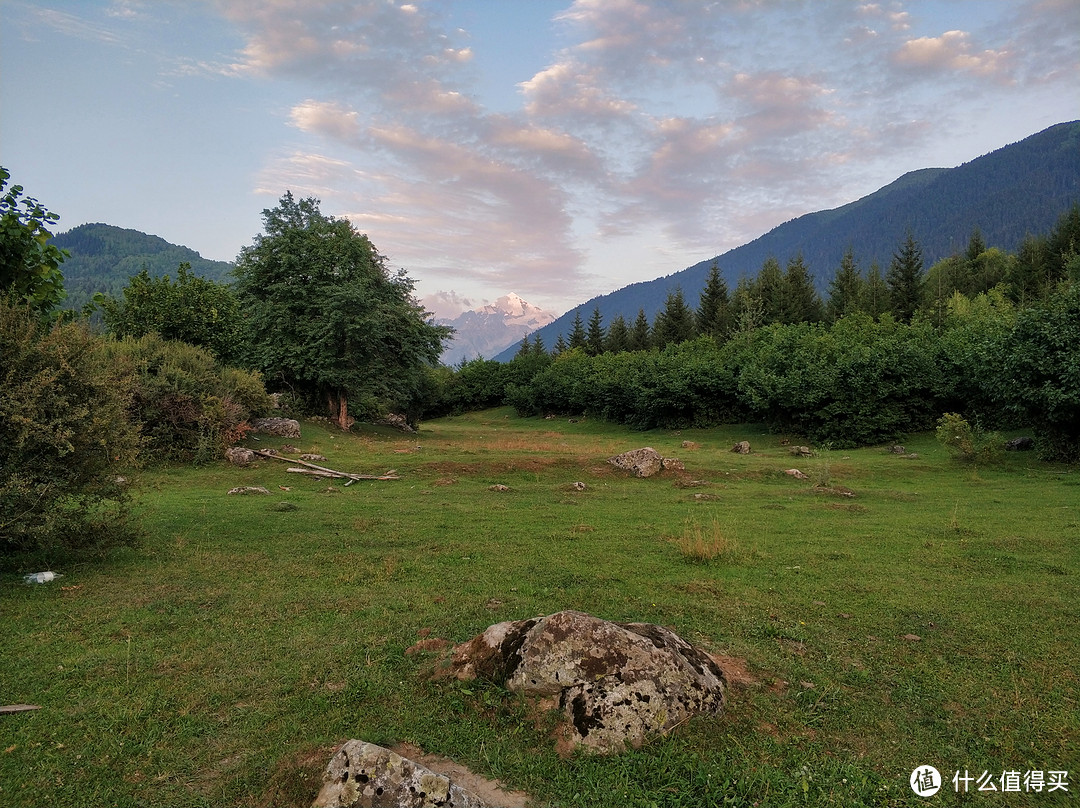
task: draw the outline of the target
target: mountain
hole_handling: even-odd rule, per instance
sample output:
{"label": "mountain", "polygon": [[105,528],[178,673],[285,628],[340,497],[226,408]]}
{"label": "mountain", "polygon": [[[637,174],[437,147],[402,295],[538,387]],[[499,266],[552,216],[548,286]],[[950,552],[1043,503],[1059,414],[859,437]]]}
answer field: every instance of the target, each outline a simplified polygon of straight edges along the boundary
{"label": "mountain", "polygon": [[[911,172],[866,197],[834,209],[807,214],[780,225],[754,241],[665,277],[634,284],[592,299],[571,310],[539,331],[545,345],[553,347],[560,333],[568,337],[576,311],[585,319],[598,307],[606,324],[619,313],[631,323],[642,308],[651,321],[671,290],[681,286],[688,304],[695,308],[712,262],[716,260],[731,292],[741,276],[755,277],[767,258],[774,257],[782,264],[801,253],[823,297],[846,249],[851,247],[863,272],[876,262],[884,272],[909,229],[922,249],[925,267],[963,250],[976,226],[987,245],[1014,252],[1026,235],[1047,233],[1073,204],[1080,203],[1080,120],[1060,124],[954,168],[930,168]],[[510,361],[515,351],[507,350],[494,357],[500,361]]]}
{"label": "mountain", "polygon": [[443,319],[436,321],[441,325],[449,325],[455,329],[454,337],[448,344],[441,357],[443,364],[456,365],[463,359],[472,359],[478,356],[488,358],[519,343],[524,336],[552,322],[556,317],[523,300],[517,294],[511,293],[496,300],[493,304],[465,312],[454,319]]}
{"label": "mountain", "polygon": [[52,238],[52,243],[72,255],[60,265],[68,296],[63,305],[68,308],[80,309],[98,291],[118,297],[130,278],[145,267],[153,278],[167,274],[174,277],[180,263],[189,262],[194,273],[219,282],[226,282],[233,267],[232,263],[205,259],[196,251],[172,244],[159,237],[106,224],[82,224]]}

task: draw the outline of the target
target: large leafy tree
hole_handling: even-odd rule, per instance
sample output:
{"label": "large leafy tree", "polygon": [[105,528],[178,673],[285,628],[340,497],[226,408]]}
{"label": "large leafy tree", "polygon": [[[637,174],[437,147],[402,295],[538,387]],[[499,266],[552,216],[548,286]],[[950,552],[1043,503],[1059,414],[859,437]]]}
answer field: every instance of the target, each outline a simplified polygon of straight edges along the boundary
{"label": "large leafy tree", "polygon": [[27,305],[38,313],[47,314],[64,300],[63,275],[58,267],[69,254],[50,243],[52,234],[46,226],[60,218],[47,210],[35,199],[23,196],[23,187],[18,185],[7,186],[11,174],[0,166],[0,294],[9,294],[16,302]]}
{"label": "large leafy tree", "polygon": [[392,273],[367,236],[357,232],[348,220],[322,215],[316,198],[296,199],[287,192],[275,208],[263,211],[264,232],[240,252],[236,267],[237,291],[246,319],[251,363],[266,374],[270,382],[290,387],[311,399],[322,401],[343,430],[350,426],[349,399],[360,399],[369,407],[408,407],[422,387],[425,367],[435,365],[450,329],[432,324],[427,313],[414,301],[412,281],[402,272]]}

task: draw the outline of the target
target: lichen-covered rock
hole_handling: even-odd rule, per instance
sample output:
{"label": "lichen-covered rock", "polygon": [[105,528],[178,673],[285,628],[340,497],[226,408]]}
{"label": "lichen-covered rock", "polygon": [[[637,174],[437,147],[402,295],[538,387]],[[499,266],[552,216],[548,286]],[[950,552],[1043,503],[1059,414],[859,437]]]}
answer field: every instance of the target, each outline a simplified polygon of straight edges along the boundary
{"label": "lichen-covered rock", "polygon": [[268,489],[260,486],[241,486],[230,489],[226,494],[233,495],[269,495],[270,493]]}
{"label": "lichen-covered rock", "polygon": [[251,420],[250,425],[255,432],[282,437],[295,438],[301,437],[299,422],[293,419],[276,417],[272,418],[257,418]]}
{"label": "lichen-covered rock", "polygon": [[677,458],[662,458],[662,469],[665,471],[685,471],[685,466],[683,462]]}
{"label": "lichen-covered rock", "polygon": [[231,464],[245,466],[249,464],[254,460],[255,456],[254,452],[249,449],[241,447],[228,447],[225,451],[225,457]]}
{"label": "lichen-covered rock", "polygon": [[652,476],[661,471],[663,467],[663,458],[656,450],[650,447],[628,451],[610,458],[608,462],[617,467],[633,473],[636,477],[645,478]]}
{"label": "lichen-covered rock", "polygon": [[744,440],[735,444],[730,451],[733,453],[743,454],[747,454],[751,453],[750,443]]}
{"label": "lichen-covered rock", "polygon": [[323,776],[323,785],[311,808],[455,808],[490,808],[489,804],[473,793],[453,783],[450,779],[388,749],[359,740],[350,740],[334,754]]}
{"label": "lichen-covered rock", "polygon": [[325,461],[328,459],[323,455],[315,453],[306,453],[300,455],[300,459],[305,461],[312,462],[320,462]]}
{"label": "lichen-covered rock", "polygon": [[693,715],[719,713],[724,707],[726,682],[722,670],[709,655],[680,638],[670,630],[653,624],[609,622],[580,612],[566,611],[543,617],[497,624],[454,650],[449,672],[461,679],[484,677],[504,684],[510,690],[540,697],[555,697],[568,722],[572,742],[602,753],[621,751],[628,746],[637,747],[651,734],[668,731]]}

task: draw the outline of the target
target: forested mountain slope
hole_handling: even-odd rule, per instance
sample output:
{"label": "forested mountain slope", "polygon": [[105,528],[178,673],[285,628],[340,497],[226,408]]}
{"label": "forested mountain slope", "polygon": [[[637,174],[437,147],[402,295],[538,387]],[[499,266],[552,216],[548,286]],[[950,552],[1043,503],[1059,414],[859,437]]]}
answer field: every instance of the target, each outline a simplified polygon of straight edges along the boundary
{"label": "forested mountain slope", "polygon": [[[963,251],[974,228],[979,228],[986,244],[1014,252],[1026,235],[1046,233],[1072,204],[1080,202],[1080,120],[1057,125],[954,168],[930,168],[911,172],[869,195],[839,208],[807,214],[782,224],[752,242],[668,276],[631,285],[587,301],[538,331],[545,345],[554,345],[559,334],[569,335],[576,312],[585,319],[598,307],[606,323],[619,313],[630,323],[642,308],[651,321],[664,305],[668,291],[681,287],[689,305],[695,306],[712,262],[716,260],[731,291],[741,276],[755,277],[765,260],[774,256],[782,265],[800,252],[823,296],[849,246],[864,273],[875,261],[885,272],[893,255],[910,230],[921,247],[926,267],[946,256]],[[509,362],[517,348],[509,349],[495,358]]]}
{"label": "forested mountain slope", "polygon": [[167,274],[175,279],[177,267],[184,262],[191,264],[192,273],[223,282],[232,268],[232,263],[201,258],[199,253],[186,247],[174,245],[159,237],[106,224],[94,223],[81,225],[53,237],[52,243],[70,252],[70,256],[61,266],[68,297],[63,306],[77,309],[90,300],[96,291],[118,296],[131,276],[146,268],[153,278]]}

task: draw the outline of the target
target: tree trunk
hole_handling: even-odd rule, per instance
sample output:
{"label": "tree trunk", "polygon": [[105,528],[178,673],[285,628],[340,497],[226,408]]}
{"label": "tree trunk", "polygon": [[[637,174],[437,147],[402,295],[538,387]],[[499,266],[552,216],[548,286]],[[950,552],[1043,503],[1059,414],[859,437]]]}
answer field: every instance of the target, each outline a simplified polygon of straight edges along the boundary
{"label": "tree trunk", "polygon": [[343,431],[349,431],[351,425],[356,421],[348,415],[348,405],[346,392],[341,389],[336,390],[327,390],[327,401],[329,413],[332,420],[336,422]]}

